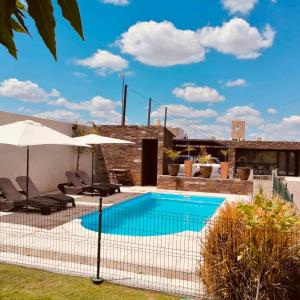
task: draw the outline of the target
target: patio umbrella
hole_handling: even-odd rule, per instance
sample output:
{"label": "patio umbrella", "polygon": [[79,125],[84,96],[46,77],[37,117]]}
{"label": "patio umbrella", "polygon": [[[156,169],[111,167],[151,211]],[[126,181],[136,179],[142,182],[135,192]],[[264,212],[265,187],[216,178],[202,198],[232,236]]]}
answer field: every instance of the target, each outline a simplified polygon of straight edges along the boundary
{"label": "patio umbrella", "polygon": [[[127,141],[125,140],[113,138],[102,136],[95,134],[90,134],[84,136],[72,138],[75,140],[81,142],[85,144],[92,145],[96,145],[115,144],[136,144],[133,142]],[[92,188],[94,185],[94,151],[92,151]]]}
{"label": "patio umbrella", "polygon": [[[90,147],[90,146],[82,142],[74,140],[74,139],[62,133],[38,123],[31,120],[26,120],[12,123],[0,126],[0,144],[13,145],[19,147],[27,147],[27,165],[26,169],[27,181],[27,192],[28,190],[29,166],[29,152],[30,146],[45,145],[60,145],[73,146]],[[26,212],[28,208],[28,191],[26,194]]]}

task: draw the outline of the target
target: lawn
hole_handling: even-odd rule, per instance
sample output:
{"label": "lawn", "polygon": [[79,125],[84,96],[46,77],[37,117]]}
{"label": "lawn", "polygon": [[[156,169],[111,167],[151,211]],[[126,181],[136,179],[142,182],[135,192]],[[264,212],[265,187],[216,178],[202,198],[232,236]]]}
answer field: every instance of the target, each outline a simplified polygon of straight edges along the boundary
{"label": "lawn", "polygon": [[55,274],[37,270],[18,267],[4,264],[0,264],[0,300],[7,300],[78,300],[97,300],[102,299],[123,300],[174,300],[178,298],[152,292],[128,288],[108,283],[98,286],[93,285],[90,279],[84,278],[80,278]]}

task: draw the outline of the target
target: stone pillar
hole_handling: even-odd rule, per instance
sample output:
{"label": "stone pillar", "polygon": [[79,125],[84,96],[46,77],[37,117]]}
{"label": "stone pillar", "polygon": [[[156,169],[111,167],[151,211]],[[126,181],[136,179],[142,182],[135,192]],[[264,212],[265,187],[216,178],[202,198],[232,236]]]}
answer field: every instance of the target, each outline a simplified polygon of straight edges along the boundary
{"label": "stone pillar", "polygon": [[235,165],[236,153],[236,149],[234,147],[230,146],[228,149],[228,157],[229,167],[234,169],[235,171]]}

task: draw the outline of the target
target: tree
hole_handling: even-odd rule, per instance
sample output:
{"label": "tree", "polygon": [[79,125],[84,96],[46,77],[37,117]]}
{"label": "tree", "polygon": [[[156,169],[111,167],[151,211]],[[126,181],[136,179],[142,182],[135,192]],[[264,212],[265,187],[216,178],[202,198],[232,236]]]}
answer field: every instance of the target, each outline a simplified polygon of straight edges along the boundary
{"label": "tree", "polygon": [[[79,137],[84,136],[90,134],[99,134],[98,128],[94,122],[91,122],[93,127],[81,126],[76,123],[73,126],[73,137]],[[96,148],[94,144],[91,148],[82,147],[78,147],[76,146],[75,148],[77,156],[76,163],[76,169],[78,172],[79,168],[80,158],[82,154],[88,151],[93,151],[94,153],[96,152]]]}
{"label": "tree", "polygon": [[[56,24],[53,12],[53,7],[52,0],[23,0],[22,2],[19,0],[0,0],[0,42],[9,52],[13,57],[17,58],[17,51],[14,40],[14,32],[18,32],[26,34],[30,36],[30,34],[25,23],[26,15],[33,19],[40,35],[48,49],[49,49],[56,61],[57,58],[56,51],[56,39],[55,28]],[[84,40],[80,14],[77,2],[77,0],[56,0],[61,9],[63,16],[80,36]]]}

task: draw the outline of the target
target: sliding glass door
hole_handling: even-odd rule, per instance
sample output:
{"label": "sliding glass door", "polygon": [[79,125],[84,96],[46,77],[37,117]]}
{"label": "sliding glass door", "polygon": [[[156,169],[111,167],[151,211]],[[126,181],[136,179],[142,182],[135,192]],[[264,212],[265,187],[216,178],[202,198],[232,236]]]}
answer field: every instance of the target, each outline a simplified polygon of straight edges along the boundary
{"label": "sliding glass door", "polygon": [[292,151],[280,151],[278,154],[278,175],[283,176],[296,176],[297,170],[297,165],[296,152]]}

